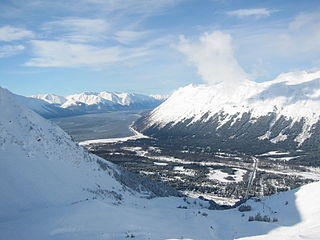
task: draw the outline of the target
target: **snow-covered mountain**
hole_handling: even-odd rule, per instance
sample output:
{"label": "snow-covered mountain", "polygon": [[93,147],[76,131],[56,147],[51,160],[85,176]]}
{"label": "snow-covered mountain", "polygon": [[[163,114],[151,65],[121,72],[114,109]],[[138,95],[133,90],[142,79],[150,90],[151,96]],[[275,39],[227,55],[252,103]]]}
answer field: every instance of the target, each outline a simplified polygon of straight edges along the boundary
{"label": "snow-covered mountain", "polygon": [[151,96],[139,94],[131,93],[123,93],[101,92],[85,92],[83,93],[66,96],[67,101],[61,105],[62,108],[66,108],[74,110],[80,110],[85,109],[88,111],[99,111],[119,109],[119,110],[126,109],[134,109],[153,108],[157,106],[164,101],[163,99],[159,99]]}
{"label": "snow-covered mountain", "polygon": [[34,111],[43,117],[47,118],[62,117],[71,116],[76,114],[72,111],[73,110],[61,108],[58,104],[53,103],[49,103],[49,102],[39,98],[27,97],[19,95],[15,95],[16,99],[22,104],[26,106]]}
{"label": "snow-covered mountain", "polygon": [[54,104],[61,105],[67,101],[67,99],[65,97],[56,95],[54,94],[37,94],[39,95],[34,95],[30,97],[35,98],[43,100],[51,104]]}
{"label": "snow-covered mountain", "polygon": [[[161,104],[166,98],[165,96],[157,95],[146,95],[131,93],[119,93],[107,92],[85,92],[64,97],[51,94],[43,94],[31,96],[30,99],[36,99],[42,101],[34,101],[27,99],[25,99],[27,105],[38,113],[47,118],[58,117],[69,115],[104,112],[109,111],[127,110],[148,109],[154,108]],[[46,114],[49,110],[50,114]],[[22,97],[21,100],[25,100]]]}
{"label": "snow-covered mountain", "polygon": [[[129,239],[153,240],[174,239],[220,240],[243,239],[278,239],[280,240],[307,239],[316,240],[320,234],[319,222],[320,216],[320,207],[318,203],[320,196],[320,183],[313,183],[294,190],[257,200],[253,199],[247,202],[253,209],[248,212],[240,212],[236,209],[217,211],[208,209],[209,203],[199,199],[170,197],[162,198],[151,198],[157,196],[179,196],[177,192],[163,185],[140,178],[103,159],[89,153],[71,140],[69,136],[53,123],[42,118],[17,100],[15,95],[0,87],[0,189],[1,193],[0,204],[0,239],[20,240],[79,239],[101,239],[112,240]],[[247,221],[252,216],[259,214],[264,219],[271,218],[271,222]]]}
{"label": "snow-covered mountain", "polygon": [[298,148],[318,150],[320,141],[320,111],[320,72],[308,72],[302,71],[282,74],[273,81],[259,83],[250,81],[242,82],[237,86],[232,88],[223,84],[213,85],[190,85],[178,90],[166,101],[145,117],[136,122],[135,127],[147,135],[162,137],[178,138],[192,136],[201,144],[221,148],[227,148],[254,153],[259,153],[275,149],[290,150]]}
{"label": "snow-covered mountain", "polygon": [[148,95],[156,99],[164,101],[168,99],[169,97],[169,95],[165,95],[155,94],[151,94],[153,95]]}
{"label": "snow-covered mountain", "polygon": [[[0,202],[1,209],[0,214],[0,219],[12,216],[21,211],[27,211],[37,208],[69,203],[95,198],[106,198],[116,200],[122,194],[126,194],[125,185],[129,186],[132,192],[139,191],[146,195],[164,195],[178,194],[173,190],[162,186],[158,186],[154,183],[143,182],[143,180],[96,156],[91,154],[75,143],[71,139],[65,132],[52,122],[44,119],[18,101],[15,96],[5,89],[0,88],[0,107],[1,111],[0,120],[0,191],[2,192]],[[156,193],[151,189],[151,185],[157,186]]]}

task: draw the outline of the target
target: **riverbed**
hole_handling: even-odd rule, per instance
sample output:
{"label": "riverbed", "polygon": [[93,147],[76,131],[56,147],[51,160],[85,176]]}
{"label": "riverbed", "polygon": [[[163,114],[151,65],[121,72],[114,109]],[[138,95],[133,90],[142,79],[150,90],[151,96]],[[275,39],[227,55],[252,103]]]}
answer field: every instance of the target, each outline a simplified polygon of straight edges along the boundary
{"label": "riverbed", "polygon": [[123,111],[103,113],[93,114],[89,114],[77,116],[59,118],[51,119],[65,131],[70,135],[71,135],[76,142],[80,142],[88,140],[96,139],[119,138],[129,137],[135,135],[130,129],[130,125],[141,116],[141,114],[148,110],[137,110],[135,111]]}

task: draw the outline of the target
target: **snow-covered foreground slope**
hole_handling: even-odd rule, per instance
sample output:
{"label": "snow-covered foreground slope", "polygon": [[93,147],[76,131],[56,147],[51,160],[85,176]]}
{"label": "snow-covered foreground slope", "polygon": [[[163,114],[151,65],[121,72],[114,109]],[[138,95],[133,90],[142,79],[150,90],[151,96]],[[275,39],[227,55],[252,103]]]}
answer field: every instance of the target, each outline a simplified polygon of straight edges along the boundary
{"label": "snow-covered foreground slope", "polygon": [[[222,211],[205,209],[199,205],[199,199],[194,205],[194,200],[189,199],[189,204],[178,198],[162,198],[150,199],[128,198],[119,205],[112,204],[97,200],[90,200],[72,204],[49,207],[22,213],[17,217],[0,221],[0,239],[42,239],[75,239],[80,240],[97,239],[120,240],[130,238],[142,240],[152,239],[157,240],[171,239],[214,240],[250,239],[295,240],[301,239],[312,240],[317,240],[320,233],[319,222],[320,217],[318,200],[320,196],[319,191],[319,182],[302,187],[299,191],[292,191],[264,199],[260,202],[251,201],[247,202],[253,207],[252,211],[243,214],[236,209]],[[277,218],[279,222],[248,222],[248,216],[254,216],[259,212],[262,216],[266,215]],[[188,209],[176,208],[185,205]]]}
{"label": "snow-covered foreground slope", "polygon": [[320,130],[319,126],[320,92],[320,71],[317,72],[294,72],[281,75],[273,81],[258,83],[249,81],[245,82],[240,82],[238,86],[231,87],[223,84],[211,85],[190,85],[178,90],[166,101],[154,110],[147,117],[136,124],[137,129],[149,135],[169,135],[173,133],[180,135],[190,134],[205,138],[212,137],[218,141],[230,144],[237,144],[242,142],[255,143],[259,142],[271,151],[274,144],[282,148],[307,145],[311,147],[318,146]]}
{"label": "snow-covered foreground slope", "polygon": [[94,155],[90,154],[71,140],[69,136],[55,124],[41,117],[18,102],[15,96],[5,89],[0,88],[0,107],[1,111],[0,120],[0,188],[1,193],[0,204],[1,208],[0,219],[8,218],[25,211],[51,206],[65,204],[95,198],[110,199],[115,202],[122,195],[126,193],[123,183],[147,195],[175,195],[175,191],[165,187],[151,184],[125,172],[116,166]]}
{"label": "snow-covered foreground slope", "polygon": [[[167,196],[177,194],[173,190],[157,184],[142,180],[112,164],[87,152],[72,141],[69,136],[54,124],[42,118],[18,102],[10,92],[0,88],[0,189],[0,240],[8,240],[84,239],[104,239],[117,240],[129,238],[145,240],[150,239],[156,240],[164,239],[225,240],[249,237],[257,239],[256,235],[269,234],[264,239],[318,239],[319,233],[320,207],[318,203],[320,196],[320,184],[316,183],[304,186],[298,190],[286,192],[257,201],[251,200],[247,203],[253,207],[252,211],[243,214],[236,209],[226,210],[208,210],[209,203],[198,199],[186,199],[175,197],[155,198],[149,199],[150,196]],[[271,223],[261,222],[248,222],[248,216],[254,216],[257,212],[278,219],[278,222]]]}
{"label": "snow-covered foreground slope", "polygon": [[273,229],[266,235],[250,237],[245,237],[240,239],[253,240],[263,240],[261,239],[270,240],[268,239],[277,240],[313,239],[319,239],[320,233],[320,207],[318,203],[320,196],[320,182],[309,184],[304,186],[299,189],[283,193],[266,198],[260,203],[255,203],[251,204],[260,208],[262,204],[262,209],[266,209],[266,211],[273,211],[279,220],[279,225],[277,228]]}
{"label": "snow-covered foreground slope", "polygon": [[86,199],[95,196],[94,192],[100,189],[106,193],[111,192],[114,188],[118,191],[123,187],[112,177],[116,168],[112,164],[105,162],[107,167],[105,172],[101,171],[97,162],[99,159],[93,155],[88,154],[86,151],[74,143],[69,136],[53,123],[43,119],[35,113],[20,104],[11,93],[4,89],[0,89],[0,107],[1,111],[0,122],[0,183],[0,189],[1,193],[0,204],[1,208],[0,219],[5,219],[10,218],[24,211],[29,211],[50,206],[65,204]]}

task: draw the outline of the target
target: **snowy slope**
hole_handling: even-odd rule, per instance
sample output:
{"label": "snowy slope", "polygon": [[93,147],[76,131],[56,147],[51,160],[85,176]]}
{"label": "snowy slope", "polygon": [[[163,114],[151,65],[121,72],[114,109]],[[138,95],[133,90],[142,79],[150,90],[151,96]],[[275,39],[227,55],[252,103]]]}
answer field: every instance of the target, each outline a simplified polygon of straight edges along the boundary
{"label": "snowy slope", "polygon": [[38,98],[21,96],[19,95],[15,95],[17,100],[22,104],[26,106],[42,116],[46,118],[48,118],[61,117],[74,115],[74,113],[68,109],[64,109],[62,108],[57,104],[49,103],[48,101]]}
{"label": "snowy slope", "polygon": [[320,108],[320,71],[315,73],[310,73],[304,72],[284,74],[272,81],[263,83],[249,82],[240,85],[234,89],[224,89],[223,85],[208,86],[204,85],[190,85],[177,91],[164,103],[159,107],[153,111],[150,124],[154,122],[164,124],[171,122],[176,123],[193,117],[194,121],[201,118],[205,113],[209,113],[208,118],[217,112],[222,111],[230,115],[251,111],[253,117],[258,117],[263,116],[271,112],[275,112],[279,115],[281,115],[298,120],[304,117],[310,121],[310,125],[318,120],[320,114],[318,111]]}
{"label": "snowy slope", "polygon": [[[125,178],[127,173],[114,165],[96,156],[89,153],[71,140],[69,136],[55,124],[42,118],[16,100],[15,96],[5,89],[0,88],[0,107],[1,111],[0,120],[0,191],[2,192],[0,200],[0,219],[5,218],[19,212],[52,205],[64,204],[94,198],[117,198],[120,194],[124,194],[123,185],[119,181],[128,185],[133,189],[140,189],[148,195],[153,191],[138,178],[129,174],[130,182]],[[161,190],[161,186],[154,185]]]}
{"label": "snowy slope", "polygon": [[282,143],[287,140],[296,145],[300,146],[316,132],[315,127],[319,120],[320,112],[320,71],[316,72],[304,72],[294,72],[281,75],[272,81],[260,83],[248,81],[239,83],[239,85],[233,88],[227,87],[223,84],[211,85],[189,85],[176,91],[169,99],[151,112],[151,113],[138,128],[146,133],[151,129],[155,130],[167,127],[172,129],[176,126],[189,128],[195,123],[203,126],[207,124],[211,125],[212,135],[225,135],[229,138],[237,139],[241,134],[246,136],[245,127],[247,132],[252,133],[254,140],[261,141],[265,140],[272,144]]}
{"label": "snowy slope", "polygon": [[261,239],[270,240],[268,239],[277,240],[285,240],[308,239],[319,239],[320,233],[320,207],[318,203],[320,196],[320,182],[315,183],[309,184],[304,186],[299,189],[283,193],[266,198],[262,202],[263,208],[261,209],[261,204],[251,202],[252,205],[260,210],[266,209],[265,212],[272,211],[279,220],[279,226],[268,233],[261,236],[245,237],[240,239],[253,240],[263,240]]}
{"label": "snowy slope", "polygon": [[33,98],[40,99],[45,101],[51,104],[53,104],[62,105],[65,101],[66,103],[66,98],[62,97],[64,96],[60,96],[53,94],[40,94],[31,96]]}
{"label": "snowy slope", "polygon": [[[53,123],[41,118],[35,113],[20,104],[11,93],[4,89],[0,89],[0,107],[2,110],[0,118],[0,172],[0,190],[2,194],[0,201],[1,208],[0,219],[12,216],[22,211],[29,211],[33,209],[55,205],[70,203],[95,196],[92,192],[99,189],[111,192],[112,188],[119,189],[123,186],[112,177],[115,168],[112,164],[105,162],[109,169],[105,172],[101,172],[97,163],[99,159],[93,155],[88,154],[86,151],[73,142],[69,136]],[[98,182],[100,186],[98,189],[97,184]]]}
{"label": "snowy slope", "polygon": [[94,108],[101,110],[111,108],[127,109],[130,108],[151,108],[159,105],[163,100],[150,96],[140,94],[130,93],[123,93],[101,92],[85,92],[83,93],[66,96],[67,101],[60,106],[63,108],[76,108],[74,107],[80,104]]}
{"label": "snowy slope", "polygon": [[164,101],[168,99],[169,97],[169,95],[165,95],[155,94],[151,94],[153,95],[148,95],[156,99]]}
{"label": "snowy slope", "polygon": [[104,92],[100,93],[89,92],[85,92],[83,93],[66,96],[67,102],[61,106],[64,108],[68,108],[71,101],[72,102],[79,102],[83,103],[87,105],[104,104],[109,105],[113,105],[117,103],[118,99],[112,94],[108,94]]}

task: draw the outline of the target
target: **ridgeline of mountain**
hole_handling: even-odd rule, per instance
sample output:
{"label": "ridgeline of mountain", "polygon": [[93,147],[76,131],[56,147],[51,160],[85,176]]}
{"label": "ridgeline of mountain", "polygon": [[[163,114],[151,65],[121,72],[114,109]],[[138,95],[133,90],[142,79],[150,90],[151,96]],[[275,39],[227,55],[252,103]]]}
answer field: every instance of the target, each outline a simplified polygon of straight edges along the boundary
{"label": "ridgeline of mountain", "polygon": [[299,157],[295,160],[311,165],[320,163],[317,159],[320,153],[320,72],[303,72],[284,73],[274,80],[260,83],[248,81],[240,82],[238,86],[231,87],[223,84],[211,85],[190,85],[178,90],[162,104],[151,112],[137,121],[134,127],[146,135],[168,140],[181,145],[193,145],[213,149],[219,149],[244,152],[250,154],[258,154],[271,151],[299,152]]}
{"label": "ridgeline of mountain", "polygon": [[52,94],[41,94],[28,97],[19,96],[20,102],[24,104],[39,114],[46,118],[63,117],[67,116],[91,113],[99,113],[113,111],[139,110],[142,109],[153,109],[162,103],[166,98],[165,96],[157,95],[147,95],[132,93],[95,92],[83,92],[83,93],[71,95],[65,97]]}

